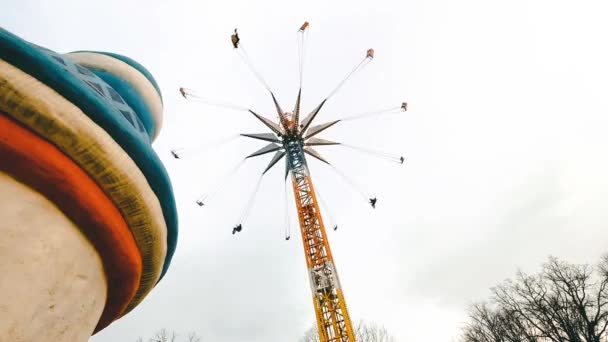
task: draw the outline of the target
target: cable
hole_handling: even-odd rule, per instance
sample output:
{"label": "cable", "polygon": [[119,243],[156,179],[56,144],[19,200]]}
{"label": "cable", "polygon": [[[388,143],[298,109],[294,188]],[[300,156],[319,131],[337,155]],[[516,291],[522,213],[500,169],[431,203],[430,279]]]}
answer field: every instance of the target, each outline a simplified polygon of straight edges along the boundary
{"label": "cable", "polygon": [[239,220],[239,224],[243,224],[244,222],[248,217],[250,213],[254,203],[256,196],[259,191],[264,174],[261,174],[257,182],[253,192],[252,192],[244,209]]}
{"label": "cable", "polygon": [[394,114],[398,114],[404,112],[403,107],[392,107],[392,108],[381,110],[371,111],[363,113],[353,115],[342,118],[341,121],[351,121],[361,119],[366,119],[372,117],[386,115]]}
{"label": "cable", "polygon": [[342,88],[348,79],[349,79],[357,72],[361,70],[373,59],[368,56],[366,56],[350,73],[346,75],[346,76],[326,98],[326,99],[330,99],[332,97],[336,94],[338,90]]}
{"label": "cable", "polygon": [[321,205],[326,214],[328,226],[332,227],[333,231],[337,230],[338,226],[336,222],[333,218],[333,216],[326,202],[325,202],[317,186],[315,189]]}
{"label": "cable", "polygon": [[248,159],[243,159],[224,177],[223,177],[209,193],[202,195],[196,199],[196,203],[201,207],[207,204],[208,201],[216,196],[223,187],[238,171],[247,160]]}
{"label": "cable", "polygon": [[264,79],[251,62],[247,52],[243,46],[242,47],[242,43],[239,43],[239,47],[237,48],[237,52],[244,62],[249,68],[251,72],[255,75],[256,79],[261,83],[268,92],[272,93],[272,91],[265,80]]}
{"label": "cable", "polygon": [[309,33],[307,24],[305,28],[304,26],[297,32],[298,50],[299,72],[299,88],[301,89],[303,84],[304,66],[306,55],[306,47],[308,39]]}
{"label": "cable", "polygon": [[248,111],[249,109],[245,107],[238,105],[232,104],[227,102],[207,99],[195,93],[195,91],[187,88],[180,88],[180,92],[185,99],[189,100],[203,103],[207,105],[228,109],[240,111]]}
{"label": "cable", "polygon": [[285,240],[289,240],[290,238],[290,222],[291,220],[289,212],[288,188],[287,183],[287,177],[285,177],[284,187],[285,201],[284,203],[285,207],[285,220],[286,218],[285,227]]}
{"label": "cable", "polygon": [[183,159],[184,157],[188,157],[194,154],[198,154],[208,150],[214,148],[233,142],[242,136],[239,134],[235,134],[237,135],[233,135],[219,139],[193,147],[189,147],[177,148],[171,150],[171,153],[175,159]]}
{"label": "cable", "polygon": [[402,156],[398,155],[379,151],[370,149],[363,147],[346,144],[339,144],[342,146],[361,152],[366,153],[371,155],[394,163],[403,164],[406,159]]}
{"label": "cable", "polygon": [[366,200],[366,201],[373,197],[360,186],[333,165],[329,164],[332,170],[334,170],[342,179],[344,181],[348,184]]}

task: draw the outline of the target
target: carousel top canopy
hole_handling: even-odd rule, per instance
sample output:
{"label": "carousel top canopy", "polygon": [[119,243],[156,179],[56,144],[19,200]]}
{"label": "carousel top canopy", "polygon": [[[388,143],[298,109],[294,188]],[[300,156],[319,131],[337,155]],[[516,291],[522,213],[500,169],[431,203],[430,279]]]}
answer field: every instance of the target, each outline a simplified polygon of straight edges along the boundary
{"label": "carousel top canopy", "polygon": [[54,204],[80,231],[97,252],[103,265],[107,289],[107,299],[95,331],[99,331],[137,306],[167,272],[176,247],[178,228],[177,212],[171,182],[164,167],[151,145],[161,130],[163,119],[163,104],[160,88],[150,73],[141,65],[128,57],[106,52],[82,51],[60,54],[28,42],[5,30],[0,28],[0,173],[39,193]]}

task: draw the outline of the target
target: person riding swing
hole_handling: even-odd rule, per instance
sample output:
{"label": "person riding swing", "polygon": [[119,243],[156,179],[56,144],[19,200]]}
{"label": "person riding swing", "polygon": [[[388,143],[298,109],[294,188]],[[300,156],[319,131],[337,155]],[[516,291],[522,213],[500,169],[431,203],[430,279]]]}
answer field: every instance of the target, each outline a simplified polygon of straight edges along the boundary
{"label": "person riding swing", "polygon": [[240,39],[238,35],[237,29],[235,27],[234,32],[234,33],[231,37],[231,41],[235,49],[238,48],[238,45],[240,41]]}

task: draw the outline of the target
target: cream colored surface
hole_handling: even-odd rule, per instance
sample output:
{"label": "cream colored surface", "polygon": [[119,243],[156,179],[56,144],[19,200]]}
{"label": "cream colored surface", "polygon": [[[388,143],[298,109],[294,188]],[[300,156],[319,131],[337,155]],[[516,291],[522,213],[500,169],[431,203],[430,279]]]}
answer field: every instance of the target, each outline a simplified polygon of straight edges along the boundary
{"label": "cream colored surface", "polygon": [[52,89],[25,73],[0,59],[0,111],[6,113],[54,144],[88,173],[100,186],[120,211],[132,232],[142,256],[143,266],[140,288],[127,308],[126,313],[136,307],[152,289],[160,277],[167,249],[167,230],[160,204],[141,171],[132,160],[112,138],[84,114],[81,110]]}
{"label": "cream colored surface", "polygon": [[153,136],[153,140],[157,137],[161,129],[163,120],[163,109],[161,99],[153,85],[149,82],[147,78],[137,70],[126,63],[110,56],[95,53],[85,52],[76,52],[63,55],[71,60],[83,66],[97,69],[108,72],[125,80],[134,87],[144,100],[149,107],[155,122],[155,131]]}
{"label": "cream colored surface", "polygon": [[101,259],[94,248],[76,226],[51,202],[34,190],[3,173],[0,174],[0,341],[5,342],[74,342],[87,341],[94,329],[103,310],[106,300],[106,282]]}

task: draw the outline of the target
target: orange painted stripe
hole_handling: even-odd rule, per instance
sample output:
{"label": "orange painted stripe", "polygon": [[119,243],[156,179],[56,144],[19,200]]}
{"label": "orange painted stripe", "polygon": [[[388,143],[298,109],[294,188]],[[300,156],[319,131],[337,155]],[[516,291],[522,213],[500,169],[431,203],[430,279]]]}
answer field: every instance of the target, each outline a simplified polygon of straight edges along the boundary
{"label": "orange painted stripe", "polygon": [[121,315],[137,291],[142,273],[142,259],[134,239],[125,221],[118,210],[96,183],[77,165],[54,146],[0,112],[0,170],[34,189],[49,199],[69,218],[76,224],[97,250],[103,262],[108,288],[107,302],[95,331],[103,329]]}

